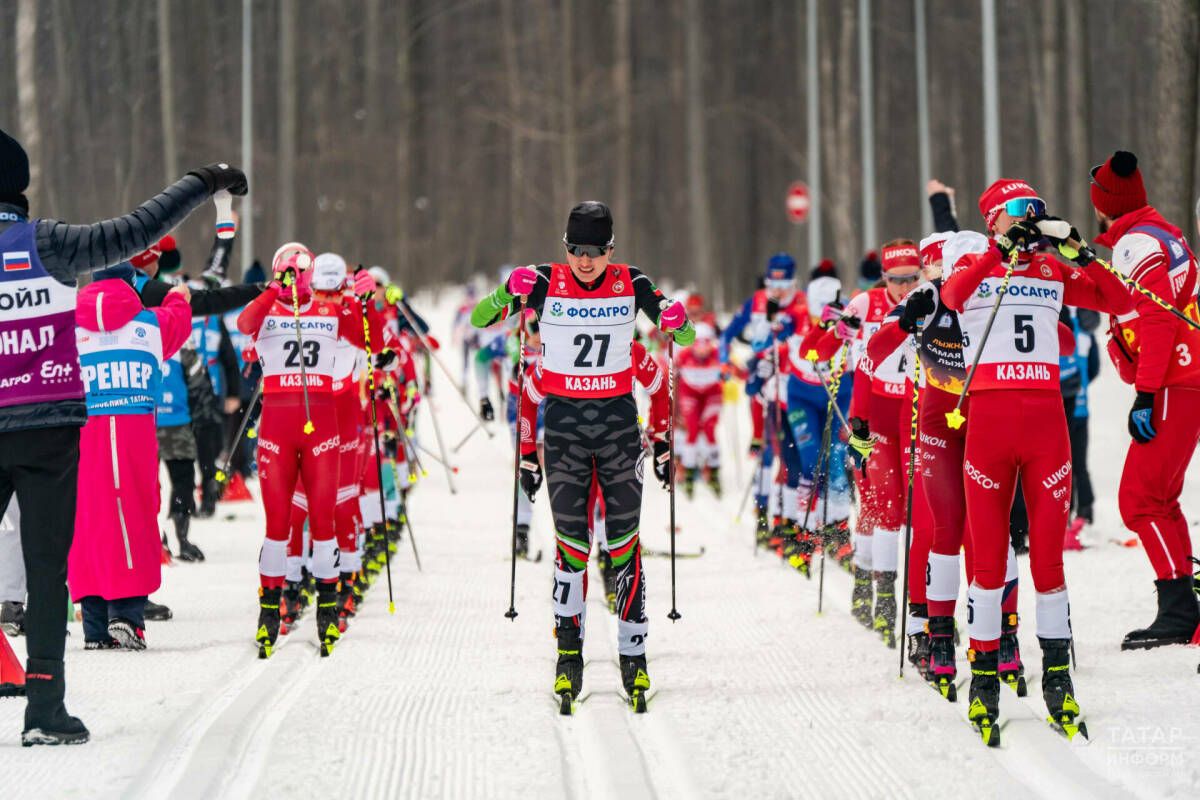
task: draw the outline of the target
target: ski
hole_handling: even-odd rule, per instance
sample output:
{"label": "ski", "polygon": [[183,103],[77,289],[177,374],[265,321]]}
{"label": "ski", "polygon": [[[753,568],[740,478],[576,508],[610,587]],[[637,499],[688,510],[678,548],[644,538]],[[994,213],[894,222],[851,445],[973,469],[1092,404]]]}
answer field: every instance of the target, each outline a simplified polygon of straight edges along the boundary
{"label": "ski", "polygon": [[[654,558],[670,558],[672,554],[667,550],[660,550],[643,547],[641,553],[643,557]],[[692,552],[686,552],[676,551],[675,558],[680,559],[692,559],[699,558],[705,555],[706,551],[705,547],[701,546],[698,551]]]}
{"label": "ski", "polygon": [[584,693],[577,697],[572,693],[568,691],[560,693],[552,693],[551,697],[555,705],[559,710],[559,716],[573,716],[580,706],[584,704],[590,696],[590,693]]}
{"label": "ski", "polygon": [[990,748],[998,748],[1001,744],[1001,732],[1004,726],[991,716],[982,702],[977,697],[968,708],[966,720],[974,732],[979,735],[984,745]]}

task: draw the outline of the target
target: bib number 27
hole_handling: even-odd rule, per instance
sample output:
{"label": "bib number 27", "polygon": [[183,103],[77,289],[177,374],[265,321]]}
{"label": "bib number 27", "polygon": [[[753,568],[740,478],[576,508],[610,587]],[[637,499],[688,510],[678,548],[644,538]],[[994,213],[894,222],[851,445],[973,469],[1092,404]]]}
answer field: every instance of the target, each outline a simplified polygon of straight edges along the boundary
{"label": "bib number 27", "polygon": [[[574,363],[575,367],[604,367],[611,338],[609,334],[600,334],[592,335],[581,333],[576,335],[573,341],[578,350]],[[594,364],[589,358],[594,345],[598,345],[598,351]]]}

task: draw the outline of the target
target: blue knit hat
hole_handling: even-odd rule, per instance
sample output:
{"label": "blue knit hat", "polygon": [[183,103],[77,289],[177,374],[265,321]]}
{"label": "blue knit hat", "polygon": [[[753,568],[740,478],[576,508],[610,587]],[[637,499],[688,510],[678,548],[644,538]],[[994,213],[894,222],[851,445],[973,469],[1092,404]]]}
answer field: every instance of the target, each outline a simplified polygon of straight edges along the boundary
{"label": "blue knit hat", "polygon": [[766,284],[769,288],[772,283],[787,284],[793,283],[795,279],[795,261],[787,252],[780,252],[772,255],[768,262],[765,277]]}
{"label": "blue knit hat", "polygon": [[129,261],[122,261],[122,262],[104,269],[93,271],[92,276],[95,281],[114,279],[121,280],[133,286],[135,272],[134,268]]}

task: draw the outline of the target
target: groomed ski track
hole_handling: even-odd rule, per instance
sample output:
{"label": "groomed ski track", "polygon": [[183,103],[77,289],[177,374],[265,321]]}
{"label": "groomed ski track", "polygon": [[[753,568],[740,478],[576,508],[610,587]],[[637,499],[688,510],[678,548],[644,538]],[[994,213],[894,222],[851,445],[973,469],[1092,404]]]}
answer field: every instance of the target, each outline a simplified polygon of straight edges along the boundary
{"label": "groomed ski track", "polygon": [[[633,716],[620,694],[613,619],[605,609],[598,574],[591,574],[584,698],[573,718],[561,718],[551,694],[554,648],[549,597],[554,542],[544,496],[536,506],[534,545],[547,553],[542,564],[517,563],[517,620],[502,617],[507,605],[511,451],[504,438],[476,435],[457,457],[459,493],[452,498],[436,463],[414,497],[411,511],[425,570],[418,574],[406,541],[392,559],[397,614],[389,617],[383,576],[330,659],[319,659],[310,614],[267,662],[257,660],[252,642],[261,511],[256,504],[222,505],[216,520],[195,522],[193,538],[209,555],[206,564],[169,567],[156,599],[176,609],[173,622],[150,623],[146,653],[84,653],[78,623],[68,643],[68,703],[92,728],[93,742],[80,748],[19,748],[22,702],[0,699],[0,773],[18,797],[289,797],[327,792],[346,797],[476,798],[911,797],[965,792],[984,797],[1186,797],[1200,784],[1200,729],[1195,721],[1197,649],[1121,654],[1116,647],[1124,630],[1147,621],[1153,603],[1144,553],[1105,543],[1122,537],[1113,496],[1125,440],[1094,425],[1092,466],[1099,499],[1093,549],[1067,558],[1080,666],[1075,681],[1094,741],[1082,750],[1065,743],[1043,723],[1031,592],[1022,594],[1022,646],[1031,679],[1028,701],[1003,693],[1004,747],[986,750],[964,721],[965,686],[956,705],[943,702],[910,671],[897,680],[898,656],[849,618],[849,577],[827,561],[824,614],[817,616],[817,587],[766,553],[753,554],[750,521],[732,522],[740,487],[726,468],[726,498],[719,503],[701,487],[691,503],[679,496],[679,548],[707,554],[677,564],[679,623],[668,622],[670,561],[647,558],[650,674],[655,687],[648,714]],[[666,494],[653,485],[646,490],[642,536],[648,546],[668,550]],[[440,380],[435,400],[448,442],[460,441],[471,420]],[[1097,391],[1093,419],[1123,419],[1126,396],[1107,371]],[[1185,512],[1196,517],[1196,480],[1185,494]],[[449,330],[445,314],[435,316],[435,330]],[[419,433],[433,443],[426,413]]]}

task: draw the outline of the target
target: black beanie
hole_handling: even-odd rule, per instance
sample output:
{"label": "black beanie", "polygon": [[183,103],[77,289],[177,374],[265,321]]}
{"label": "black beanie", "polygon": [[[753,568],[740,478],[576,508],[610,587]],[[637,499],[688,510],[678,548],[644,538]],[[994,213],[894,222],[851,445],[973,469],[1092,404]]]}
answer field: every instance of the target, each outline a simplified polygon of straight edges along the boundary
{"label": "black beanie", "polygon": [[28,209],[28,203],[23,193],[29,188],[30,176],[28,156],[20,144],[5,132],[0,129],[0,202],[14,203]]}
{"label": "black beanie", "polygon": [[564,241],[571,244],[584,245],[613,246],[613,220],[610,210],[605,204],[595,201],[585,201],[573,207],[569,215]]}

